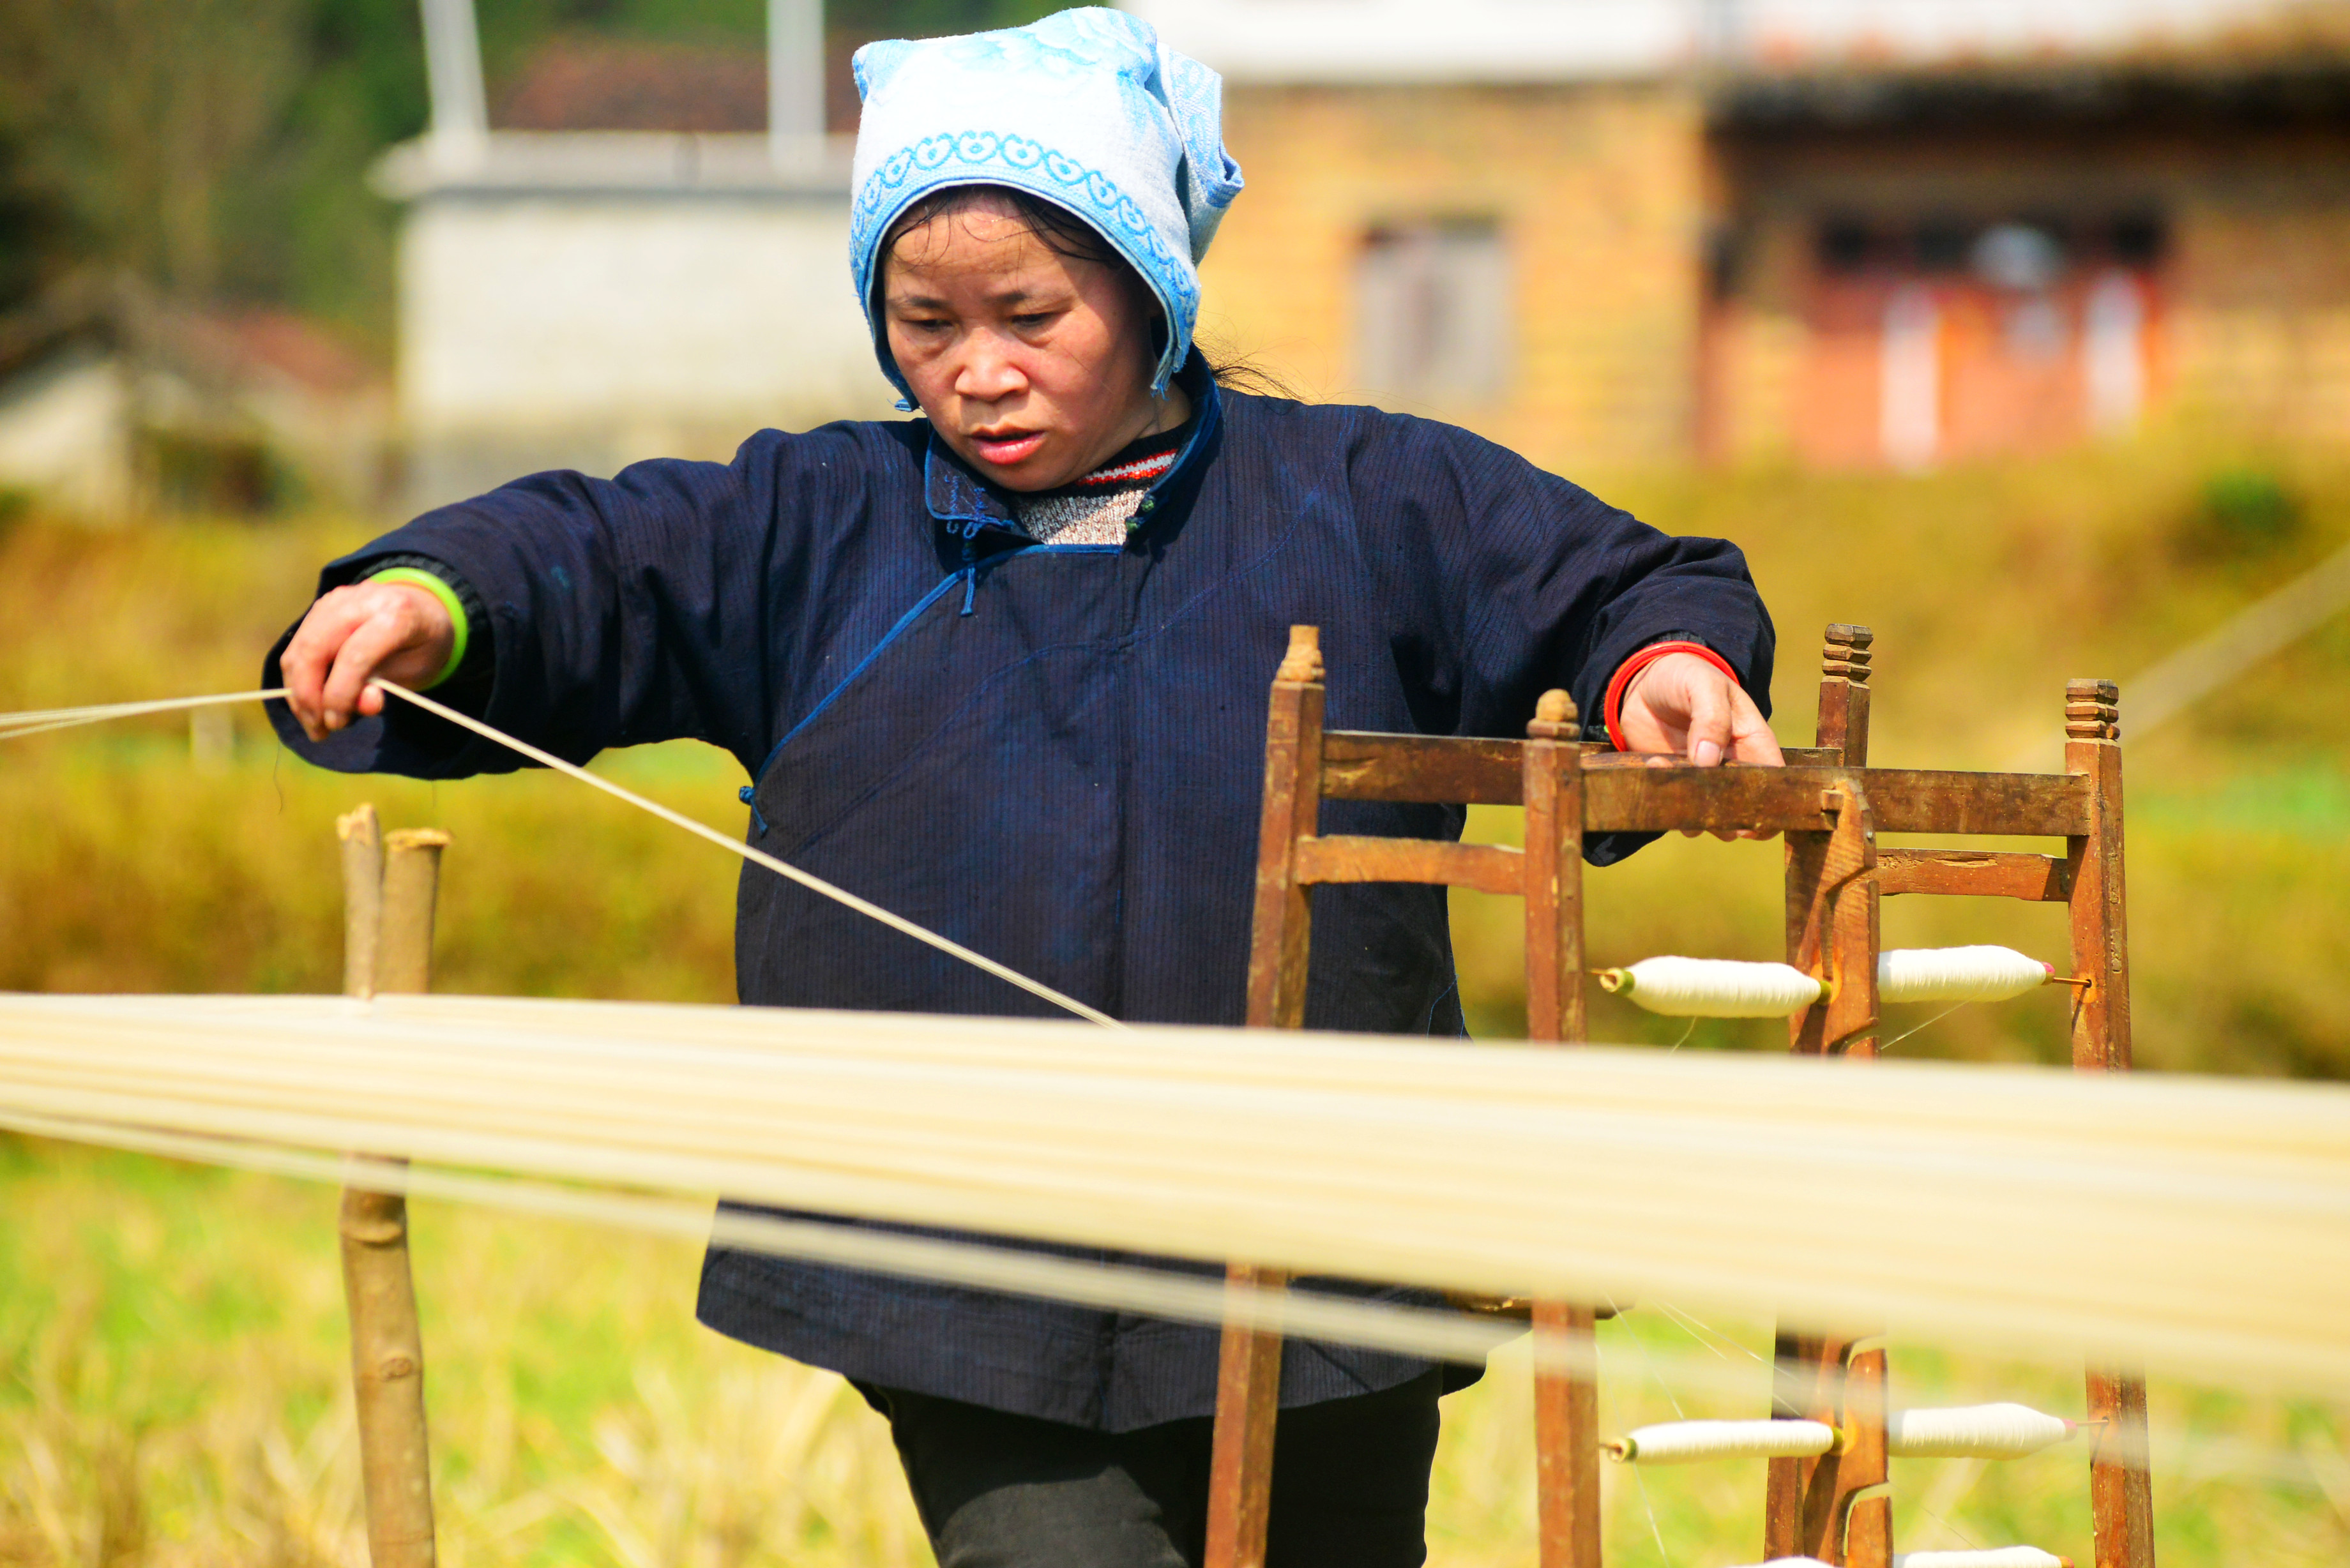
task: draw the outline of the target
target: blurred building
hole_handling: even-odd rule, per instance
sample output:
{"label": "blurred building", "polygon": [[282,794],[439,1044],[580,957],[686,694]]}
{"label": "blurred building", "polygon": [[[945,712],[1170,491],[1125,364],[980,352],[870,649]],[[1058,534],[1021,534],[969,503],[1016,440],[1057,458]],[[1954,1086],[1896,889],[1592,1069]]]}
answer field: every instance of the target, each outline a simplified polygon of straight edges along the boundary
{"label": "blurred building", "polygon": [[296,500],[371,504],[381,493],[388,391],[359,357],[307,321],[276,312],[205,313],[166,303],[130,278],[70,277],[0,321],[0,490],[17,490],[94,520],[114,522],[158,511],[254,514]]}
{"label": "blurred building", "polygon": [[534,470],[567,466],[603,474],[650,455],[724,458],[753,431],[885,413],[895,398],[878,370],[846,271],[850,138],[824,133],[820,18],[813,0],[785,0],[770,56],[677,47],[556,41],[504,89],[494,115],[484,92],[470,5],[463,0],[424,0],[435,116],[432,132],[390,152],[376,171],[379,188],[406,203],[400,233],[398,396],[411,507],[445,503]]}
{"label": "blurred building", "polygon": [[2340,5],[2280,7],[2242,0],[1132,0],[1132,7],[1226,75],[1228,138],[1250,181],[1206,266],[1209,340],[1258,355],[1318,396],[1357,397],[1459,421],[1559,466],[1773,455],[1831,466],[1906,466],[2056,447],[2181,407],[2296,439],[2350,440],[2350,21]]}
{"label": "blurred building", "polygon": [[381,169],[381,185],[407,200],[400,252],[399,403],[412,506],[453,500],[535,470],[566,466],[602,474],[652,455],[726,458],[750,432],[886,412],[891,402],[847,278],[847,154],[829,149],[796,167],[776,167],[764,134],[498,131],[480,160],[437,167],[425,142],[399,151]]}

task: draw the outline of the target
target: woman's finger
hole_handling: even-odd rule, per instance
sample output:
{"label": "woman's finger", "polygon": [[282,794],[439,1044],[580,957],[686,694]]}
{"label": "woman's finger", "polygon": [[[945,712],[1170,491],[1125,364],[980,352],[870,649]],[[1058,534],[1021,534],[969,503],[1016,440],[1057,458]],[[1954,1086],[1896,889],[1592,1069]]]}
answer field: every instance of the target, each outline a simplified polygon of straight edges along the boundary
{"label": "woman's finger", "polygon": [[421,639],[422,630],[416,617],[409,612],[403,597],[389,597],[350,632],[338,651],[321,694],[323,719],[328,730],[339,730],[352,721],[368,681],[390,657]]}
{"label": "woman's finger", "polygon": [[1730,756],[1735,761],[1760,765],[1784,766],[1784,756],[1768,722],[1752,699],[1741,689],[1731,689],[1731,735]]}
{"label": "woman's finger", "polygon": [[1709,666],[1701,673],[1687,679],[1685,687],[1689,715],[1687,751],[1692,763],[1700,767],[1716,766],[1725,759],[1732,736],[1730,692],[1734,690],[1729,680]]}
{"label": "woman's finger", "polygon": [[319,742],[327,737],[324,689],[336,658],[354,628],[367,618],[357,593],[348,587],[333,590],[312,605],[281,658],[280,671],[289,707],[311,740]]}

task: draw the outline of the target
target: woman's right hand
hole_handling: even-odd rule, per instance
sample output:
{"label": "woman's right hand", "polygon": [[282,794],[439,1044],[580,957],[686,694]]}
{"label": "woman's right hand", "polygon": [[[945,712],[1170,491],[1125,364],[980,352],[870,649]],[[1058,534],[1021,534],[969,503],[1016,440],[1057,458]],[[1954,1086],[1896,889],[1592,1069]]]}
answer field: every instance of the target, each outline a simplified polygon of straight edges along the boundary
{"label": "woman's right hand", "polygon": [[375,716],[382,711],[384,694],[367,684],[379,676],[404,686],[419,688],[443,670],[454,642],[454,628],[446,606],[428,589],[396,582],[368,582],[336,588],[319,598],[304,618],[279,661],[289,706],[311,741],[322,741],[359,716]]}

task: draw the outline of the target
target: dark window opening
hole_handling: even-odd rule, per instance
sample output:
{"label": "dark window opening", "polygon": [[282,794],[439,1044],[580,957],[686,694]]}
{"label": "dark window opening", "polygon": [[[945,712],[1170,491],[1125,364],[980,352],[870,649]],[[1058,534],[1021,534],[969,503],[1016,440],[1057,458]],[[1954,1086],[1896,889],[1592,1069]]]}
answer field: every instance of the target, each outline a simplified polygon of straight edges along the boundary
{"label": "dark window opening", "polygon": [[1817,256],[1820,266],[1828,273],[1846,274],[1860,271],[1869,264],[1876,247],[1870,229],[1861,221],[1845,217],[1830,217],[1821,223],[1817,236]]}

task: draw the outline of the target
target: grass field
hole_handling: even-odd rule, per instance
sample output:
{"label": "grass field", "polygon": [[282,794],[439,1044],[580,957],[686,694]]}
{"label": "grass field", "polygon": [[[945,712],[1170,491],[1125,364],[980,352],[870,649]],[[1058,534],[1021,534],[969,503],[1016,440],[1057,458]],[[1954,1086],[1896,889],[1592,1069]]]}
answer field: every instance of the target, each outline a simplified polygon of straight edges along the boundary
{"label": "grass field", "polygon": [[[371,798],[390,825],[450,827],[440,981],[456,992],[723,1001],[731,997],[731,859],[554,778],[524,775],[444,785],[324,776],[276,753],[252,714],[236,714],[225,749],[164,722],[0,748],[0,988],[60,991],[327,991],[339,972],[333,815]],[[321,1564],[361,1562],[330,1192],[30,1141],[0,1144],[0,1564]],[[1782,735],[1807,742],[1817,627],[1832,618],[1877,628],[1877,761],[1912,765],[2003,766],[2057,732],[2065,676],[2127,675],[2350,538],[2350,472],[2311,460],[2219,452],[2181,438],[2050,463],[1918,479],[1640,479],[1609,490],[1667,527],[1739,537],[1780,620]],[[445,1548],[451,1564],[892,1564],[927,1562],[880,1426],[838,1383],[717,1340],[691,1324],[691,1250],[639,1238],[420,1203],[416,1223]],[[2339,621],[2162,731],[2129,741],[2132,902],[2140,1063],[2161,1069],[2350,1077],[2350,922],[2341,919],[2350,845],[2350,628]],[[251,685],[261,648],[301,606],[317,563],[365,535],[348,519],[93,531],[28,520],[0,538],[0,711]],[[2350,1410],[2275,1391],[2233,1394],[2158,1381],[2158,1510],[2168,1565],[2350,1562]],[[1669,840],[1589,880],[1596,960],[1667,951],[1775,957],[1778,848]],[[1530,1562],[1531,1457],[1524,1377],[1503,1355],[1493,1377],[1450,1401],[1430,1532],[1440,1565]],[[1909,1548],[2031,1541],[2087,1559],[2081,1465],[2061,1454],[2011,1467],[1907,1464],[1896,1473],[1899,1540]],[[1609,1423],[1754,1410],[1763,1397],[1760,1324],[1712,1323],[1725,1343],[1646,1311],[1607,1331]],[[1731,1466],[1610,1478],[1611,1563],[1697,1568],[1755,1559],[1760,1467]],[[1898,1397],[2078,1402],[2051,1370],[1904,1345],[1895,1355]],[[1507,1034],[1522,1013],[1513,909],[1471,898],[1456,909],[1465,994],[1482,1033]],[[735,764],[706,748],[678,744],[615,755],[598,765],[730,832],[741,826]],[[2058,1059],[2062,1019],[2035,999],[1940,1021],[1896,1050],[1988,1059]],[[1888,942],[1992,940],[2061,957],[2055,910],[1893,900]],[[1668,1042],[1679,1031],[1603,1000],[1600,1036]],[[1707,1025],[1685,1048],[1772,1047],[1773,1030]],[[1475,831],[1507,838],[1515,824],[1494,812]]]}
{"label": "grass field", "polygon": [[[317,1188],[57,1146],[0,1143],[0,1564],[295,1567],[364,1563],[334,1231],[334,1194]],[[413,1215],[444,1555],[452,1568],[580,1563],[646,1568],[913,1568],[929,1562],[880,1421],[839,1381],[718,1339],[691,1323],[694,1251],[630,1235],[419,1203]],[[2166,1564],[2311,1567],[2350,1560],[2350,1408],[2285,1397],[2247,1397],[2157,1382],[2159,1546]],[[1529,1385],[1523,1355],[1504,1351],[1482,1383],[1449,1399],[1430,1523],[1435,1563],[1476,1568],[1530,1563],[1533,1493]],[[1896,1467],[1897,1538],[1907,1550],[2033,1542],[2087,1562],[2084,1465],[2064,1449],[2014,1465],[1904,1461]],[[1709,1321],[1704,1339],[1659,1311],[1640,1310],[1602,1331],[1604,1421],[1616,1431],[1648,1419],[1753,1414],[1767,1395],[1761,1325]],[[1723,1568],[1758,1556],[1761,1465],[1607,1471],[1610,1563],[1625,1568]],[[2078,1407],[2074,1380],[2052,1370],[1905,1346],[1895,1351],[1896,1394],[1905,1404],[2015,1397],[2060,1411]]]}

